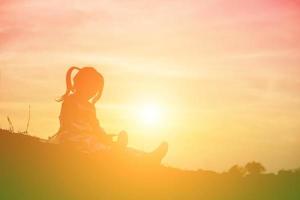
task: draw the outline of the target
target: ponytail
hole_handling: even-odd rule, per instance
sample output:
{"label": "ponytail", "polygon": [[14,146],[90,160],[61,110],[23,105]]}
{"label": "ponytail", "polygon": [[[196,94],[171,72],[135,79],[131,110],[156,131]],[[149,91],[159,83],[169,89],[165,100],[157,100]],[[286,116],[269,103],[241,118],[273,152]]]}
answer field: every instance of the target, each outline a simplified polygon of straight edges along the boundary
{"label": "ponytail", "polygon": [[57,102],[65,101],[64,100],[68,95],[69,97],[69,95],[72,90],[73,93],[74,87],[73,89],[72,81],[71,79],[73,70],[75,70],[75,69],[79,71],[80,71],[80,68],[73,66],[69,68],[66,75],[66,90],[65,94],[58,99],[57,98]]}

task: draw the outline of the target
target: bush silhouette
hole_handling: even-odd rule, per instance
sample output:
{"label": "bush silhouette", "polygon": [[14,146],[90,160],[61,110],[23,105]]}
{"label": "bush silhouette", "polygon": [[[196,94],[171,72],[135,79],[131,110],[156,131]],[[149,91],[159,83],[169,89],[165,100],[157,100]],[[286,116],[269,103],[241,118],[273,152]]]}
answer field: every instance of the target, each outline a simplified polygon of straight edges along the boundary
{"label": "bush silhouette", "polygon": [[247,172],[245,168],[241,166],[237,165],[235,165],[231,167],[228,171],[229,174],[233,176],[239,177],[243,177],[245,176]]}
{"label": "bush silhouette", "polygon": [[254,162],[250,162],[245,165],[245,168],[249,175],[257,175],[262,173],[266,171],[265,167],[260,163],[258,162],[252,161]]}

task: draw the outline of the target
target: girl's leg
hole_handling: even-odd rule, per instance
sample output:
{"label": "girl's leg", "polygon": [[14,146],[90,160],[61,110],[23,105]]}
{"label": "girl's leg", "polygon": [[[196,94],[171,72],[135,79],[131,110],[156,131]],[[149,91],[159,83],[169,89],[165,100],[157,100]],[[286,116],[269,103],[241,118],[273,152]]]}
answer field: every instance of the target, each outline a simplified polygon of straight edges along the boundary
{"label": "girl's leg", "polygon": [[120,151],[125,151],[131,155],[132,156],[137,157],[144,158],[151,161],[152,162],[156,163],[160,163],[161,161],[165,156],[168,150],[168,144],[165,142],[161,143],[154,151],[150,152],[143,152],[143,151],[132,148],[127,148],[128,140],[128,135],[125,131],[121,131],[119,134],[117,141],[113,145],[113,149],[122,150]]}

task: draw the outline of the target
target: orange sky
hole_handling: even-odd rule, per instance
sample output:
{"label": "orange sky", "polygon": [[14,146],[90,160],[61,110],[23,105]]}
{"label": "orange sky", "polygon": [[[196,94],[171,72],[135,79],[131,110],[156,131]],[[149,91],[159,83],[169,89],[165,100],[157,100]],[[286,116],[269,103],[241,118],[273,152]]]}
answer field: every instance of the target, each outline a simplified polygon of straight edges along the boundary
{"label": "orange sky", "polygon": [[[60,105],[53,100],[65,91],[64,78],[66,70],[70,65],[82,66],[93,65],[104,75],[106,83],[103,98],[97,106],[98,115],[102,125],[108,132],[114,133],[124,129],[128,131],[131,138],[130,145],[149,151],[163,139],[170,142],[170,151],[164,164],[183,168],[196,169],[201,168],[222,171],[237,163],[242,164],[251,160],[261,161],[271,172],[283,168],[294,168],[300,166],[300,26],[300,1],[268,0],[239,1],[235,0],[224,0],[200,1],[196,0],[176,1],[111,0],[99,1],[74,1],[0,0],[0,127],[7,127],[6,116],[10,116],[16,128],[22,130],[26,126],[27,108],[30,103],[32,108],[32,117],[30,130],[35,136],[46,137],[53,134],[58,128],[58,116]],[[164,114],[161,122],[157,126],[147,127],[138,120],[135,112],[143,103],[154,103],[161,107]]]}

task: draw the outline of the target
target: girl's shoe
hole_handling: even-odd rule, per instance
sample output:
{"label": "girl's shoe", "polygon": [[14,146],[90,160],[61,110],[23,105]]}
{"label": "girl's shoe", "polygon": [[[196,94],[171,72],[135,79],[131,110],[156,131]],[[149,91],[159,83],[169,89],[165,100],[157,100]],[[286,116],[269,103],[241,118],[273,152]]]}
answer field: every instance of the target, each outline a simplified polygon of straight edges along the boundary
{"label": "girl's shoe", "polygon": [[152,160],[156,163],[160,163],[163,158],[164,158],[168,151],[168,143],[164,142],[162,142],[157,149],[156,149],[152,152],[150,154],[151,160]]}

